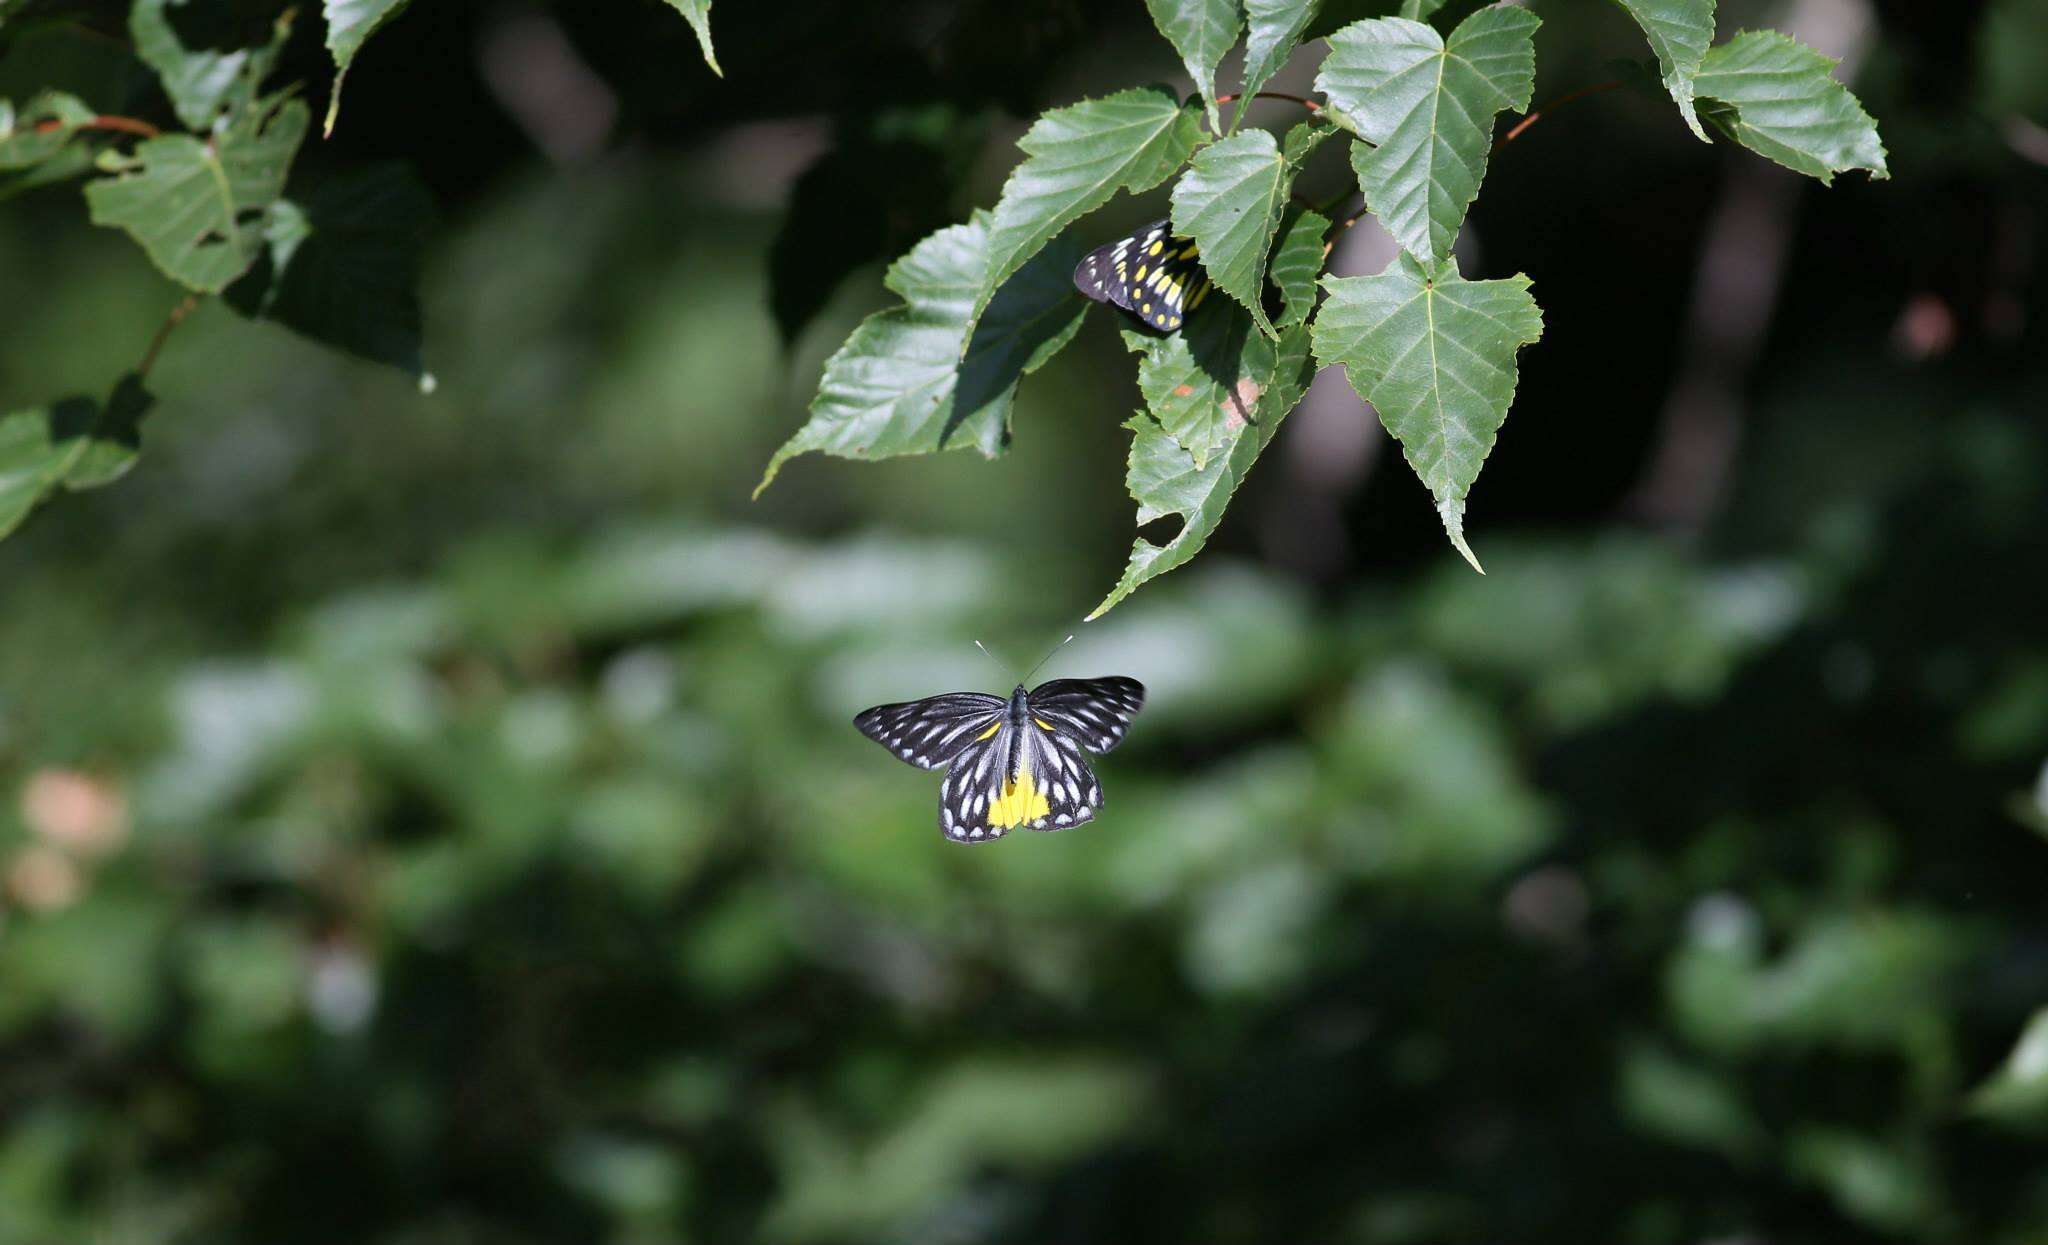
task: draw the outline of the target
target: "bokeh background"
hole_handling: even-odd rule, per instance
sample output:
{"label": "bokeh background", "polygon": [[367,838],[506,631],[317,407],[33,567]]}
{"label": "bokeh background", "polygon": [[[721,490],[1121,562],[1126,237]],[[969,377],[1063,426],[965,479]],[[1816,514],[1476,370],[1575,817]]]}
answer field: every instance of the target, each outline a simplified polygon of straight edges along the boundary
{"label": "bokeh background", "polygon": [[[938,837],[935,778],[894,763],[847,724],[867,703],[1010,682],[969,640],[1028,665],[1112,584],[1132,533],[1121,477],[1133,368],[1105,312],[1023,393],[1010,457],[794,463],[758,503],[747,496],[838,340],[885,296],[878,263],[995,194],[1036,109],[1179,71],[1134,0],[717,4],[721,82],[661,4],[419,3],[359,60],[332,158],[410,160],[439,201],[425,290],[432,392],[208,305],[165,348],[141,466],[119,487],[60,500],[0,547],[0,1242],[1568,1242],[2048,1242],[2048,936],[2048,294],[2048,10],[2038,1],[1724,0],[1720,25],[1786,28],[1830,52],[1883,128],[1895,177],[1822,187],[1686,134],[1669,105],[1615,91],[1548,116],[1498,155],[1463,242],[1468,276],[1529,272],[1548,321],[1468,520],[1486,578],[1449,551],[1423,491],[1334,373],[1289,421],[1205,555],[1085,628],[1048,671],[1141,677],[1153,700],[1103,772],[1110,806],[1088,829],[965,850]],[[178,298],[132,244],[87,224],[74,192],[43,191],[0,208],[0,401],[104,391]],[[1540,2],[1539,100],[1600,80],[1641,38],[1612,4]],[[1365,225],[1337,253],[1343,271],[1374,271],[1386,254]],[[1164,214],[1158,194],[1105,212],[1103,233]],[[1319,199],[1347,176],[1335,157],[1307,175]]]}

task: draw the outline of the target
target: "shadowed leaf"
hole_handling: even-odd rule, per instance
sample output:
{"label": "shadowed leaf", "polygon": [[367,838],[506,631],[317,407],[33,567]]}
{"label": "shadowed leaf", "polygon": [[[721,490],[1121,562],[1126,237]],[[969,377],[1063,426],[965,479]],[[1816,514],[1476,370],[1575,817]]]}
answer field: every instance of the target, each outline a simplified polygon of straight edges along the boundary
{"label": "shadowed leaf", "polygon": [[1696,82],[1702,114],[1721,131],[1750,150],[1827,184],[1835,173],[1861,167],[1877,178],[1888,177],[1885,151],[1874,122],[1847,88],[1829,76],[1837,61],[1776,32],[1745,32],[1707,53]]}

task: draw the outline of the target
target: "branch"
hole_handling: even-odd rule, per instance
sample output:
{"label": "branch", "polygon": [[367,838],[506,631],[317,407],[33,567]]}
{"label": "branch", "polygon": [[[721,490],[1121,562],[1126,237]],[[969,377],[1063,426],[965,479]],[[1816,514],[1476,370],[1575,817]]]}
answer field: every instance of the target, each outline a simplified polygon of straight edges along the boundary
{"label": "branch", "polygon": [[1522,133],[1548,112],[1552,112],[1577,99],[1621,87],[1623,83],[1618,80],[1611,80],[1580,89],[1549,102],[1530,112],[1498,139],[1492,149],[1496,153]]}

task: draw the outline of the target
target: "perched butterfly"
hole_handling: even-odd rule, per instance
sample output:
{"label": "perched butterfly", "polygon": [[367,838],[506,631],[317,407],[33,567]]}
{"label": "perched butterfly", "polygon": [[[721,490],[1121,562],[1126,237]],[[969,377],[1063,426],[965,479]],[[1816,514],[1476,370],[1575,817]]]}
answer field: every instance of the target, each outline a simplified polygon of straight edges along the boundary
{"label": "perched butterfly", "polygon": [[1088,822],[1103,803],[1100,783],[1082,754],[1107,752],[1121,741],[1144,698],[1143,684],[1125,677],[1051,680],[1028,692],[1020,683],[1008,699],[980,693],[954,693],[868,709],[855,717],[856,728],[909,763],[924,769],[949,767],[940,794],[940,826],[949,839],[965,842],[991,841],[1020,826],[1051,832]]}
{"label": "perched butterfly", "polygon": [[1191,239],[1171,237],[1169,220],[1161,219],[1127,237],[1096,249],[1082,259],[1074,271],[1074,284],[1093,301],[1113,303],[1161,332],[1174,332],[1207,295],[1211,283],[1200,264],[1197,246]]}

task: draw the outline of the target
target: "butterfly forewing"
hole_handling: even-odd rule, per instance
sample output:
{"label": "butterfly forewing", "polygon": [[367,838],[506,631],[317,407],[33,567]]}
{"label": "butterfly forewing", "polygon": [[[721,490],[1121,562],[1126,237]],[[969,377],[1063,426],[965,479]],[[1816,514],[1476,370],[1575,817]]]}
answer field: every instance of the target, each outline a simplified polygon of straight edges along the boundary
{"label": "butterfly forewing", "polygon": [[860,731],[912,765],[931,770],[947,764],[1000,720],[1007,703],[1003,698],[978,693],[953,693],[907,702],[877,706],[858,714],[853,721]]}
{"label": "butterfly forewing", "polygon": [[1144,687],[1138,681],[1120,676],[1094,679],[1064,679],[1048,681],[1028,694],[1032,714],[1071,736],[1090,753],[1105,753],[1121,742],[1144,700]]}
{"label": "butterfly forewing", "polygon": [[1082,259],[1074,271],[1074,284],[1090,299],[1119,306],[1161,332],[1174,332],[1207,295],[1209,283],[1193,239],[1172,237],[1169,220],[1161,219],[1127,237],[1097,248]]}

